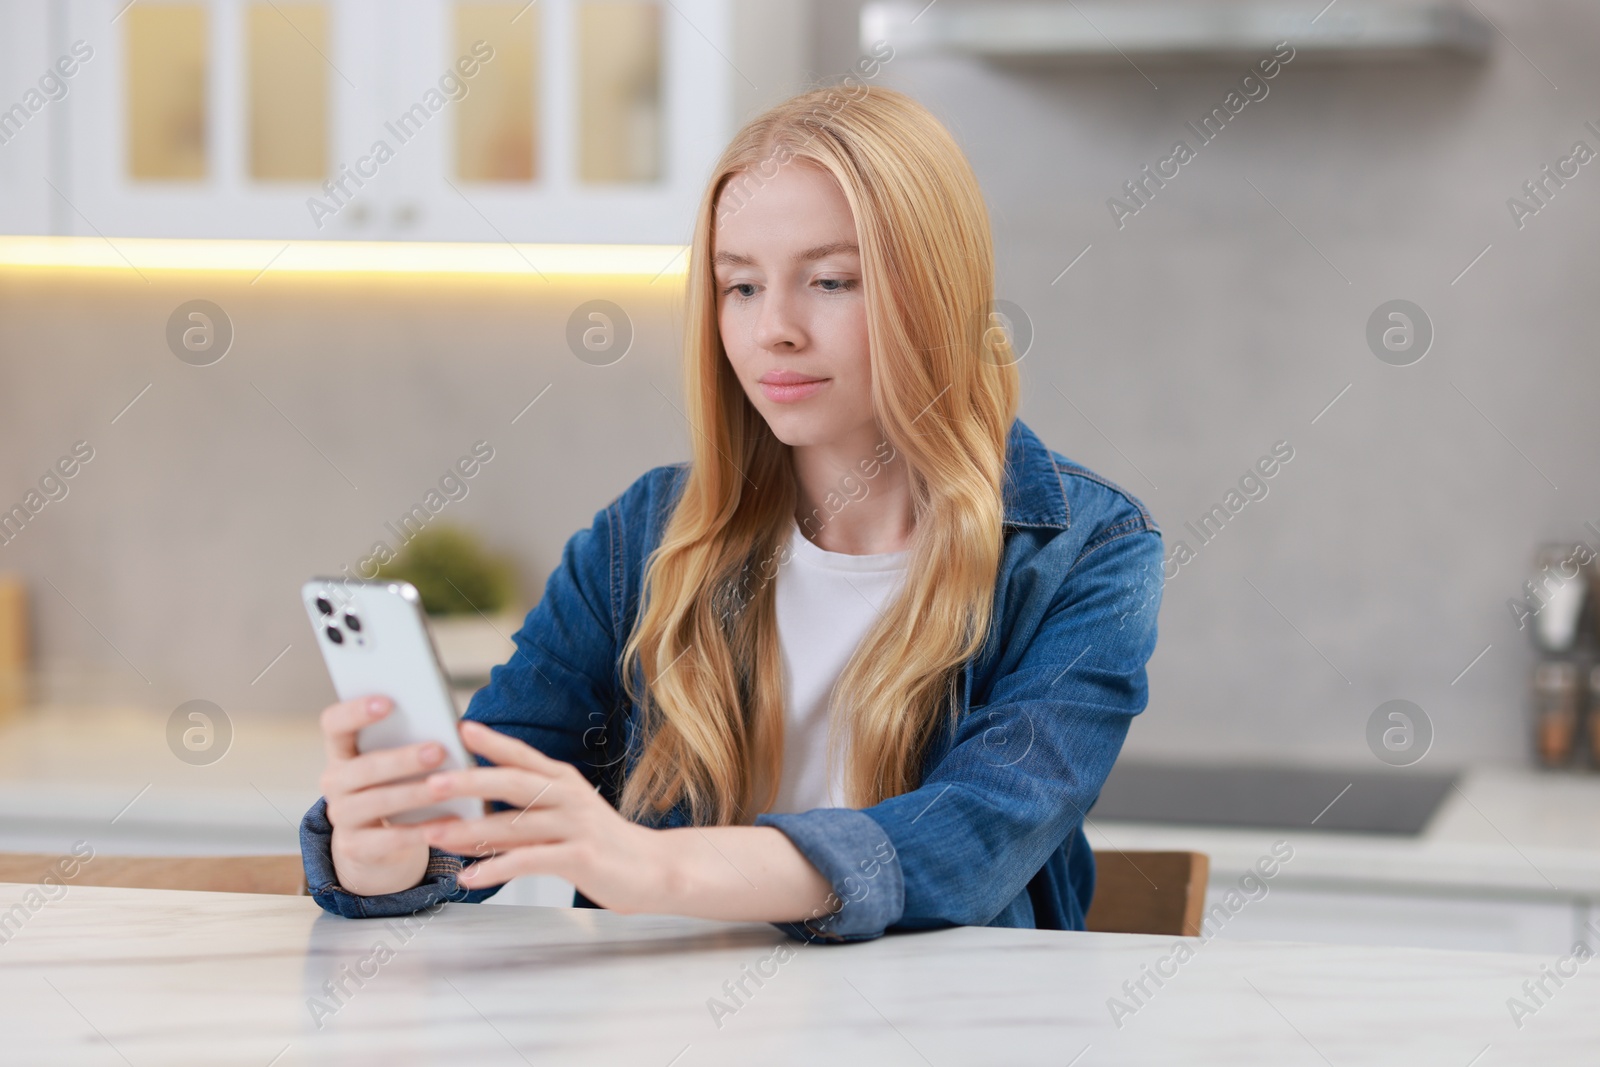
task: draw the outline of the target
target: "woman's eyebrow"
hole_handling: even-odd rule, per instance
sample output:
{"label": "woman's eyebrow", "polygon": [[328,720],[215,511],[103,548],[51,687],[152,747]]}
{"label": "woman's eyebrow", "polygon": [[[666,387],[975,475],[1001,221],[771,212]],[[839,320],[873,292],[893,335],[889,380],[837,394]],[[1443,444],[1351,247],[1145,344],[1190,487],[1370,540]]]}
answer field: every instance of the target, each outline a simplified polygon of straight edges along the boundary
{"label": "woman's eyebrow", "polygon": [[[796,262],[808,262],[838,254],[859,254],[859,246],[853,241],[837,241],[803,250],[794,257]],[[712,258],[713,265],[733,265],[748,266],[755,265],[755,259],[742,254],[724,250],[715,252]]]}
{"label": "woman's eyebrow", "polygon": [[847,241],[837,241],[817,246],[803,251],[796,257],[797,261],[805,262],[815,260],[842,253],[859,254],[859,247],[855,242]]}

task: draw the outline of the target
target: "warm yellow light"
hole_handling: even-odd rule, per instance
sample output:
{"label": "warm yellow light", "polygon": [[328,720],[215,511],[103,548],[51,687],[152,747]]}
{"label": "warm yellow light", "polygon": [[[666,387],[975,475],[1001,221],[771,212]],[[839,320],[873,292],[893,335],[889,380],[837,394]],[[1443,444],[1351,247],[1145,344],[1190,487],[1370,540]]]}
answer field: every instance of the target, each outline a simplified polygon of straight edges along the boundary
{"label": "warm yellow light", "polygon": [[234,272],[252,276],[284,273],[502,275],[525,275],[531,279],[580,276],[656,278],[684,275],[687,263],[686,248],[674,245],[586,245],[412,242],[301,241],[120,238],[41,236],[0,236],[0,271],[15,269],[162,272]]}

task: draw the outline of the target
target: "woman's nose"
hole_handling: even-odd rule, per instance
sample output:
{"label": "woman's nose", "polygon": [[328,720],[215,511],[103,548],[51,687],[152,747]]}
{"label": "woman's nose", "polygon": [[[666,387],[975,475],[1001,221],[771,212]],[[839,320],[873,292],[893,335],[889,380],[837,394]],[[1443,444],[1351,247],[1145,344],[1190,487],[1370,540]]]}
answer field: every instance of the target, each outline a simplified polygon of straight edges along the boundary
{"label": "woman's nose", "polygon": [[797,315],[793,300],[786,295],[769,291],[762,302],[756,326],[755,340],[762,349],[795,348],[803,347],[805,334]]}

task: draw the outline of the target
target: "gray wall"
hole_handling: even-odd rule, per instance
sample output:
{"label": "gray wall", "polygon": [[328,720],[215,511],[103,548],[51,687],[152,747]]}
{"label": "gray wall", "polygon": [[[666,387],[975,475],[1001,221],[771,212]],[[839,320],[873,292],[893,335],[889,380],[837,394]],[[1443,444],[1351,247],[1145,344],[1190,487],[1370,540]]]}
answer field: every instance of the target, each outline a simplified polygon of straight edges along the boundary
{"label": "gray wall", "polygon": [[[1477,0],[1503,32],[1487,64],[1319,64],[1299,56],[1120,231],[1105,201],[1172,147],[1245,73],[1246,63],[1144,67],[1149,80],[1120,60],[1091,72],[1017,74],[966,61],[894,59],[883,80],[922,99],[956,131],[983,182],[995,221],[1001,293],[1027,311],[1038,337],[1024,362],[1024,417],[1056,449],[1118,481],[1149,504],[1172,544],[1201,515],[1277,440],[1290,441],[1296,459],[1167,585],[1149,711],[1135,728],[1128,751],[1166,757],[1257,753],[1373,765],[1363,737],[1367,717],[1385,700],[1405,697],[1424,708],[1437,732],[1429,763],[1519,763],[1527,760],[1526,689],[1535,654],[1505,604],[1519,593],[1537,542],[1578,537],[1586,520],[1600,521],[1600,374],[1595,357],[1600,161],[1588,165],[1519,232],[1505,201],[1579,139],[1600,150],[1585,121],[1600,123],[1600,7],[1582,0]],[[1364,342],[1368,315],[1395,297],[1419,303],[1437,329],[1431,353],[1410,368],[1381,364]],[[819,66],[840,68],[855,49],[840,20],[821,33]],[[1311,421],[1347,384],[1352,387],[1314,426]],[[1089,244],[1093,248],[1057,283],[1059,273]],[[1489,244],[1494,247],[1454,285],[1455,278]],[[855,5],[827,3],[831,18]]]}
{"label": "gray wall", "polygon": [[[1592,359],[1600,162],[1583,171],[1519,233],[1504,203],[1521,185],[1600,123],[1600,8],[1580,2],[1478,0],[1528,58],[1499,39],[1487,65],[1326,65],[1299,57],[1120,232],[1104,203],[1224,97],[1245,64],[1145,66],[1157,89],[1127,65],[1070,73],[1012,73],[965,61],[894,59],[882,80],[916,94],[949,123],[973,159],[994,211],[1002,293],[1032,319],[1022,416],[1055,448],[1120,482],[1150,505],[1174,545],[1273,443],[1289,440],[1296,456],[1168,585],[1149,710],[1136,727],[1129,751],[1166,756],[1266,755],[1370,765],[1362,731],[1376,705],[1399,696],[1423,706],[1438,732],[1430,764],[1524,762],[1526,687],[1533,656],[1504,603],[1519,591],[1534,545],[1600,522],[1600,374]],[[647,466],[687,456],[688,430],[677,412],[676,295],[657,286],[300,283],[268,275],[259,282],[0,279],[0,502],[10,503],[77,439],[90,440],[97,456],[0,557],[32,580],[52,691],[309,714],[329,693],[294,595],[302,578],[357,560],[475,439],[489,439],[497,456],[448,510],[520,560],[531,598],[567,536]],[[200,296],[225,306],[239,331],[233,352],[212,368],[187,367],[166,351],[163,324],[176,304]],[[623,304],[640,333],[628,357],[606,369],[579,363],[562,340],[568,312],[595,295]],[[1379,363],[1363,337],[1370,312],[1397,296],[1420,303],[1438,332],[1428,357],[1404,369]],[[815,78],[853,65],[854,3],[817,4]],[[509,420],[548,383],[553,388],[513,426]],[[113,425],[109,420],[149,382],[153,387]],[[250,681],[288,644],[291,651],[254,686]]]}
{"label": "gray wall", "polygon": [[[496,454],[437,519],[469,524],[520,563],[526,600],[532,604],[565,539],[646,468],[688,456],[675,356],[677,294],[670,283],[468,282],[422,278],[383,284],[298,280],[269,273],[258,282],[201,277],[147,284],[130,275],[93,283],[7,279],[0,302],[0,431],[7,505],[78,439],[90,441],[96,456],[70,481],[68,497],[48,505],[0,554],[0,568],[22,571],[33,583],[47,692],[65,699],[119,697],[162,704],[203,697],[228,708],[309,711],[332,695],[297,599],[305,578],[355,566],[377,540],[398,541],[385,527],[416,505],[476,440],[488,440]],[[173,357],[163,337],[168,316],[180,302],[206,298],[225,308],[237,333],[231,352],[212,367],[192,367]],[[608,298],[625,307],[638,333],[626,358],[607,368],[581,363],[565,345],[566,318],[579,303]],[[287,644],[291,651],[258,682],[252,681]],[[117,413],[149,383],[152,387],[119,418]]]}

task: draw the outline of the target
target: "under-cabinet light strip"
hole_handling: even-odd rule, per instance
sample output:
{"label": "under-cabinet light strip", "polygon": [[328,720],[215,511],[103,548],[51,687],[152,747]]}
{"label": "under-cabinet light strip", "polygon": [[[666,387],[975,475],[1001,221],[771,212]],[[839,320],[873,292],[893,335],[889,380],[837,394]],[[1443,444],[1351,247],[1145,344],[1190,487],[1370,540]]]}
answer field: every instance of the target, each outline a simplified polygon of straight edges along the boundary
{"label": "under-cabinet light strip", "polygon": [[559,277],[634,277],[648,279],[682,275],[686,269],[685,247],[674,245],[538,244],[357,241],[296,241],[55,236],[0,236],[0,270],[34,269],[43,270],[153,272],[235,272],[269,276],[282,273],[371,274],[525,275],[532,279]]}

